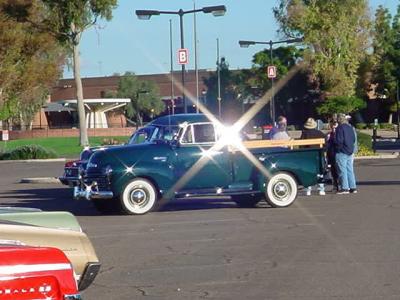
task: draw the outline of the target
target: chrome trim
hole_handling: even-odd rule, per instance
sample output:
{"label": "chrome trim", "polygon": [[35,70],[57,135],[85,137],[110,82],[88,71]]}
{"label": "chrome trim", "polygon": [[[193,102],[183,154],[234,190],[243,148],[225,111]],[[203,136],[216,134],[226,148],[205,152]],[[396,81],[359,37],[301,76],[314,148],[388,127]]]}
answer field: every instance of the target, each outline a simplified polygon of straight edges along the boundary
{"label": "chrome trim", "polygon": [[87,200],[98,199],[110,199],[114,197],[113,192],[109,191],[102,191],[94,190],[91,188],[98,185],[93,185],[93,184],[89,186],[86,186],[86,189],[82,189],[81,187],[77,186],[74,187],[73,194],[73,198],[77,200],[81,199],[83,198]]}
{"label": "chrome trim", "polygon": [[91,285],[95,278],[99,272],[101,264],[98,262],[92,262],[87,264],[85,269],[80,278],[78,286],[79,291],[81,291],[85,289],[90,285]]}
{"label": "chrome trim", "polygon": [[80,294],[71,294],[69,295],[64,295],[64,300],[82,300],[82,296],[81,298]]}
{"label": "chrome trim", "polygon": [[75,185],[79,183],[80,179],[79,177],[68,177],[62,176],[58,178],[62,184],[67,185]]}

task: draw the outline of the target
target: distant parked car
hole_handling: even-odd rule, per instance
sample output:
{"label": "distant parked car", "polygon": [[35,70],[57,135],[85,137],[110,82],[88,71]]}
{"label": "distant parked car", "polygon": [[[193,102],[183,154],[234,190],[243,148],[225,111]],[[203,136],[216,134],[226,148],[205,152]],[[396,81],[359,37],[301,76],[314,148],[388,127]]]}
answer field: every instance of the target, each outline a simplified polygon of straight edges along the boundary
{"label": "distant parked car", "polygon": [[62,251],[56,248],[44,247],[34,247],[26,246],[9,241],[0,240],[0,299],[9,300],[38,300],[42,299],[53,300],[76,300],[81,299],[78,289],[71,263]]}

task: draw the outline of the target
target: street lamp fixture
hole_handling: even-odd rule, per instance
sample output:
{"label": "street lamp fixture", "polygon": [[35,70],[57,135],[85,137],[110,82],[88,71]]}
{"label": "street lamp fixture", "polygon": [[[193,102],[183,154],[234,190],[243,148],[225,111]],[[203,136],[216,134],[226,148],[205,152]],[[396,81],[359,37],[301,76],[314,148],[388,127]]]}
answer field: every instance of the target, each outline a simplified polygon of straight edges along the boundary
{"label": "street lamp fixture", "polygon": [[254,41],[246,41],[243,40],[239,41],[239,43],[240,47],[244,48],[248,48],[250,45],[254,45],[257,43]]}
{"label": "street lamp fixture", "polygon": [[[269,45],[270,56],[271,64],[273,63],[273,55],[272,46],[276,44],[284,44],[282,43],[289,44],[303,42],[303,38],[292,38],[294,39],[290,39],[275,41],[269,40],[271,41],[256,41],[240,40],[239,43],[240,47],[244,48],[248,48],[250,45],[254,45],[259,44]],[[270,116],[273,124],[275,124],[275,110],[274,99],[273,84],[274,78],[271,78],[271,86],[272,94],[270,108]]]}
{"label": "street lamp fixture", "polygon": [[[206,13],[210,13],[216,16],[223,16],[226,11],[225,5],[220,5],[216,6],[209,6],[198,9],[189,10],[185,11],[181,9],[177,11],[170,11],[148,10],[136,10],[135,13],[139,19],[144,20],[149,20],[152,16],[156,16],[162,14],[172,14],[179,15],[180,19],[180,33],[181,49],[184,49],[184,45],[183,22],[183,17],[185,14],[201,12]],[[185,64],[182,64],[181,66],[182,72],[181,70],[182,92],[182,97],[184,109],[184,113],[187,113],[187,109],[185,93]]]}

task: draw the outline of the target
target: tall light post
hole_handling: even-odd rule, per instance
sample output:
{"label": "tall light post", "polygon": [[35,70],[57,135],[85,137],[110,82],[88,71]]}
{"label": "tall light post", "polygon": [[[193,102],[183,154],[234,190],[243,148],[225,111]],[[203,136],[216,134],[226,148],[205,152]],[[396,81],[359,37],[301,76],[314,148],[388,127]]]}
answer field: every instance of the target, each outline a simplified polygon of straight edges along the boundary
{"label": "tall light post", "polygon": [[396,102],[397,120],[397,139],[400,139],[400,120],[399,103],[399,79],[396,79]]}
{"label": "tall light post", "polygon": [[169,22],[170,28],[170,67],[171,85],[170,87],[171,91],[171,108],[173,116],[175,113],[174,107],[175,103],[174,98],[175,98],[174,91],[174,79],[173,70],[174,72],[173,65],[173,53],[172,34],[172,21],[170,18]]}
{"label": "tall light post", "polygon": [[220,70],[219,45],[219,40],[218,38],[216,39],[217,43],[217,90],[218,96],[217,95],[218,106],[218,113],[220,119],[221,117],[221,83]]}
{"label": "tall light post", "polygon": [[[301,38],[293,38],[295,39],[291,39],[276,41],[271,41],[273,40],[262,42],[254,41],[240,40],[239,43],[240,47],[245,48],[249,47],[250,45],[263,44],[269,45],[270,56],[271,66],[273,63],[273,45],[277,44],[281,44],[285,43],[288,44],[301,42],[304,40]],[[270,107],[270,116],[273,124],[275,124],[275,113],[274,94],[273,87],[274,79],[275,78],[271,77],[271,89],[272,93]]]}
{"label": "tall light post", "polygon": [[[186,14],[200,12],[207,13],[211,13],[215,16],[222,16],[226,13],[226,8],[223,4],[218,6],[211,6],[205,7],[198,9],[189,10],[185,11],[181,9],[177,11],[170,11],[148,10],[136,10],[135,12],[138,18],[143,20],[147,20],[151,18],[151,16],[156,16],[162,14],[172,14],[179,15],[180,21],[180,35],[181,49],[184,49],[184,44],[183,21],[183,16]],[[182,64],[181,67],[182,71],[181,75],[182,87],[182,96],[184,108],[184,113],[187,113],[187,109],[185,93],[185,64]]]}

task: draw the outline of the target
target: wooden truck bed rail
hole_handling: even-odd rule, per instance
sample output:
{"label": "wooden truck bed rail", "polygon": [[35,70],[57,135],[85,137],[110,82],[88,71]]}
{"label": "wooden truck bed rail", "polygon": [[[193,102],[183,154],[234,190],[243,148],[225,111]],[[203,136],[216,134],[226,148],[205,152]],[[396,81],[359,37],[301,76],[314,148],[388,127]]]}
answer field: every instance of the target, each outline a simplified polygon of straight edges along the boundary
{"label": "wooden truck bed rail", "polygon": [[325,143],[325,139],[321,138],[317,138],[319,139],[301,139],[297,140],[293,139],[289,140],[253,140],[243,141],[243,145],[248,149],[261,148],[284,147],[286,147],[292,149],[297,146],[313,146],[318,145],[322,149]]}

